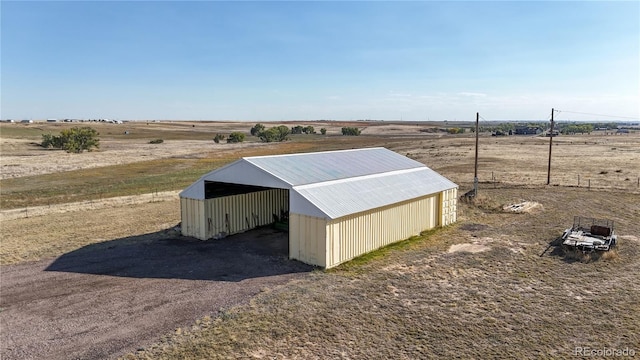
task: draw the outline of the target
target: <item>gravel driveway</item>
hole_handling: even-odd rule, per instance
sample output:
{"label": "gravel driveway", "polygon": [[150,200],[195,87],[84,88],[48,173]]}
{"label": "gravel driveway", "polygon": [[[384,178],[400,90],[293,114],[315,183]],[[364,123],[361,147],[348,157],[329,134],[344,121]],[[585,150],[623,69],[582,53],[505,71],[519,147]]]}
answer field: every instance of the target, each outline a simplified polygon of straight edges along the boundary
{"label": "gravel driveway", "polygon": [[287,238],[285,234],[264,228],[221,240],[206,242],[179,239],[164,232],[114,240],[88,246],[66,254],[57,259],[0,267],[0,359],[95,359],[114,358],[152,343],[179,327],[188,327],[197,319],[207,315],[215,316],[219,311],[247,301],[263,289],[276,286],[305,275],[312,268],[301,263],[287,259]]}

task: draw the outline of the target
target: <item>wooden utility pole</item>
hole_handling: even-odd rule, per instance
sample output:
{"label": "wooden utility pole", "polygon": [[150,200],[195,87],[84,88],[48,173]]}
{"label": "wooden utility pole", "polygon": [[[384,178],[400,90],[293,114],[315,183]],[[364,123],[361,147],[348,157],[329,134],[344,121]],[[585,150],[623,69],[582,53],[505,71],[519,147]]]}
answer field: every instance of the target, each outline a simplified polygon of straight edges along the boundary
{"label": "wooden utility pole", "polygon": [[551,120],[549,136],[550,137],[549,150],[548,168],[547,185],[551,184],[550,183],[550,175],[551,165],[552,145],[552,141],[554,134],[553,135],[554,127],[554,109],[552,108],[551,116]]}
{"label": "wooden utility pole", "polygon": [[479,114],[477,111],[476,116],[475,138],[475,159],[474,180],[474,197],[478,196],[477,195],[478,183],[478,174],[477,176],[478,168],[478,149],[479,127]]}

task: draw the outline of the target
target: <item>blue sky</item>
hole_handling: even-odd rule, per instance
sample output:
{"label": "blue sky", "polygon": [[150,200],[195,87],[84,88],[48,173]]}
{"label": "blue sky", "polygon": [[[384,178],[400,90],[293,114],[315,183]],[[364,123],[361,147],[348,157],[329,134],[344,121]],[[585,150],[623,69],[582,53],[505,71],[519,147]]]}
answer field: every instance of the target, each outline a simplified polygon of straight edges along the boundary
{"label": "blue sky", "polygon": [[[451,1],[393,2],[356,1],[352,2],[229,2],[115,1],[23,2],[1,1],[1,119],[87,118],[231,120],[261,121],[334,119],[433,120],[473,120],[477,111],[486,119],[548,119],[552,107],[567,111],[634,117],[640,117],[640,2]],[[609,118],[559,112],[559,120],[600,120]]]}

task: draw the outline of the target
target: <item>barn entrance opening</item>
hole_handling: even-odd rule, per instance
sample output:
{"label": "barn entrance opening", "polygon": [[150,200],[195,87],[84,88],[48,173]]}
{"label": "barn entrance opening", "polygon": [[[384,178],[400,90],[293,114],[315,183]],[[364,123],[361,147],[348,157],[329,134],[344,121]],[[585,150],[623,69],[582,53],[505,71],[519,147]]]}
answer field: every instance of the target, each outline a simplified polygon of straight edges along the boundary
{"label": "barn entrance opening", "polygon": [[236,239],[246,244],[248,249],[264,254],[270,253],[275,254],[289,256],[289,221],[289,190],[259,186],[211,181],[205,181],[204,185],[205,195],[205,210],[207,214],[207,231],[213,239],[227,238],[231,240]]}

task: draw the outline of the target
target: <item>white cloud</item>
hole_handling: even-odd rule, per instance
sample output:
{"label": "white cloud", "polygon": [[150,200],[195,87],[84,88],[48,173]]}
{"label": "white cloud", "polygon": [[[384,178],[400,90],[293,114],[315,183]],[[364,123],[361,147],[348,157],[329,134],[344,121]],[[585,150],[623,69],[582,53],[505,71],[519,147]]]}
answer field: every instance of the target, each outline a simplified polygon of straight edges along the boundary
{"label": "white cloud", "polygon": [[486,97],[487,95],[488,94],[473,92],[459,92],[458,95],[462,96],[479,97]]}

